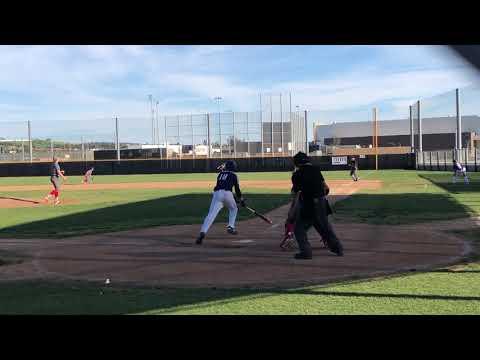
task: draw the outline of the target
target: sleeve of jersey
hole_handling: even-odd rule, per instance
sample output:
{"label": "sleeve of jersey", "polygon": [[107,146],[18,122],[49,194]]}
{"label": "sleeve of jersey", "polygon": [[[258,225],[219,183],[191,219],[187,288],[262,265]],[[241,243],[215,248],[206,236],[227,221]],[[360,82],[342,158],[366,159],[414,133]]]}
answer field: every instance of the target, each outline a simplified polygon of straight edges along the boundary
{"label": "sleeve of jersey", "polygon": [[239,185],[239,183],[237,175],[234,175],[234,186],[236,195],[238,199],[240,199],[242,198],[242,194]]}

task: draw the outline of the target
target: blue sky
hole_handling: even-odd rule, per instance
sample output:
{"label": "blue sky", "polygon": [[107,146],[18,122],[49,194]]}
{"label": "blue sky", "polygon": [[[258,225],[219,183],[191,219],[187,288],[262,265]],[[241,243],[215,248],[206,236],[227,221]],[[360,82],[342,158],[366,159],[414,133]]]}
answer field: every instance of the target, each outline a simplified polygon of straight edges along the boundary
{"label": "blue sky", "polygon": [[218,111],[213,98],[220,95],[222,99],[221,110],[254,111],[259,110],[259,93],[292,93],[292,106],[314,111],[326,111],[337,114],[339,120],[352,114],[368,113],[373,106],[377,106],[384,118],[407,117],[408,105],[419,99],[476,83],[476,77],[465,63],[454,57],[443,47],[431,46],[208,46],[0,46],[0,122],[32,120],[38,132],[49,128],[54,120],[57,134],[81,121],[93,128],[112,123],[110,118],[117,116],[121,119],[132,119],[122,125],[125,132],[143,126],[148,129],[149,104],[147,94],[152,94],[159,103],[159,113],[167,115]]}

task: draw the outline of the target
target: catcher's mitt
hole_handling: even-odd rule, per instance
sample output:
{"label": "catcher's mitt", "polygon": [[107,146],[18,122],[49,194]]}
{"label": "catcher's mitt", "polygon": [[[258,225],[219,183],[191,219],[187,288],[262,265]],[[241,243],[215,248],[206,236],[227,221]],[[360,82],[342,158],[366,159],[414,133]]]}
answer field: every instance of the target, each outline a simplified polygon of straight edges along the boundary
{"label": "catcher's mitt", "polygon": [[297,243],[294,236],[294,226],[296,226],[292,223],[287,222],[285,225],[285,232],[284,237],[281,243],[280,244],[280,248],[284,251],[293,250],[297,248]]}

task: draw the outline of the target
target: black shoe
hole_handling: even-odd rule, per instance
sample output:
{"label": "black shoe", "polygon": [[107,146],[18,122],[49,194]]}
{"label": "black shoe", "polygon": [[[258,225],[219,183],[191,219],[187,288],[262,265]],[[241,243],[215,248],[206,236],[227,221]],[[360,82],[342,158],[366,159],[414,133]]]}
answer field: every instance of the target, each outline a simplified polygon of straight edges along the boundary
{"label": "black shoe", "polygon": [[299,253],[298,253],[294,255],[294,258],[300,260],[307,260],[312,259],[312,255],[311,254],[301,253],[303,252]]}
{"label": "black shoe", "polygon": [[232,235],[237,235],[238,233],[235,228],[228,226],[227,228],[227,232]]}
{"label": "black shoe", "polygon": [[203,240],[205,237],[205,233],[201,232],[198,237],[197,236],[196,243],[197,245],[201,245]]}
{"label": "black shoe", "polygon": [[340,244],[334,248],[330,249],[330,251],[338,256],[343,256],[343,248]]}

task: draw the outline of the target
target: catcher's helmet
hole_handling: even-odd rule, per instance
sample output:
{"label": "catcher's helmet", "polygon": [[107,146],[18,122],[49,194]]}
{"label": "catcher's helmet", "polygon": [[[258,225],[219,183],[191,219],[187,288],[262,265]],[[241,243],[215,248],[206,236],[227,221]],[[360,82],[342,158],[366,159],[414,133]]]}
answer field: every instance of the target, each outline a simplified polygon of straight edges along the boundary
{"label": "catcher's helmet", "polygon": [[304,153],[303,152],[299,152],[293,157],[293,161],[296,166],[304,165],[305,164],[309,162],[310,162],[310,160],[308,156]]}
{"label": "catcher's helmet", "polygon": [[229,161],[226,161],[225,165],[225,169],[229,171],[236,171],[237,167],[237,166],[236,162],[232,160],[227,160]]}

